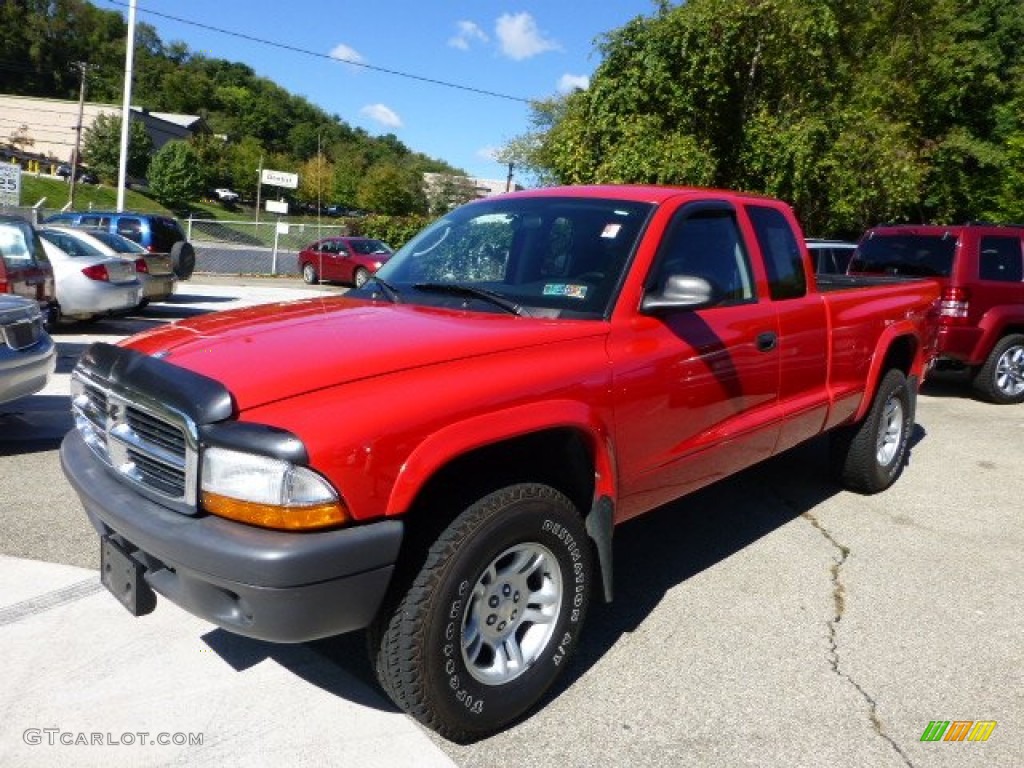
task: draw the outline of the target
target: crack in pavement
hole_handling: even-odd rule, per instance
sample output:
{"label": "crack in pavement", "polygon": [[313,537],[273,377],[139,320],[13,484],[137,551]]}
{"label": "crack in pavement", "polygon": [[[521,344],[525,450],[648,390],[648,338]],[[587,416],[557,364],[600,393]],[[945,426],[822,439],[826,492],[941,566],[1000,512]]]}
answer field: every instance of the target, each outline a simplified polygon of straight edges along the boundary
{"label": "crack in pavement", "polygon": [[827,623],[829,648],[829,665],[834,673],[854,688],[868,705],[870,722],[875,731],[898,755],[908,768],[914,768],[912,761],[892,737],[887,734],[878,713],[877,701],[848,673],[841,668],[839,649],[838,628],[845,612],[845,600],[846,592],[841,575],[841,570],[851,552],[849,548],[837,541],[818,519],[811,512],[803,511],[800,516],[810,523],[839,554],[836,560],[830,569],[834,607],[834,617]]}

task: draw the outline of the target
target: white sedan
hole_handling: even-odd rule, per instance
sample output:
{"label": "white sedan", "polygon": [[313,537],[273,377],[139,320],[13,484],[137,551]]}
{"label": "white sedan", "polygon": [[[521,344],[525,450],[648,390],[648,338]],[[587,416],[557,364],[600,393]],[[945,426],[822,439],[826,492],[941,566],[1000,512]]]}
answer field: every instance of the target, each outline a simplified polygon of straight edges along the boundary
{"label": "white sedan", "polygon": [[121,257],[133,260],[143,289],[142,298],[138,305],[143,306],[151,301],[157,302],[167,300],[174,292],[177,285],[177,278],[173,270],[172,259],[168,254],[157,254],[151,253],[137,243],[121,235],[103,230],[71,227],[46,227],[50,231],[58,231],[111,257]]}
{"label": "white sedan", "polygon": [[132,309],[140,304],[143,298],[143,285],[139,277],[134,260],[112,254],[92,243],[56,228],[41,228],[39,232],[47,256],[53,267],[56,289],[56,297],[63,319],[86,320],[116,312]]}

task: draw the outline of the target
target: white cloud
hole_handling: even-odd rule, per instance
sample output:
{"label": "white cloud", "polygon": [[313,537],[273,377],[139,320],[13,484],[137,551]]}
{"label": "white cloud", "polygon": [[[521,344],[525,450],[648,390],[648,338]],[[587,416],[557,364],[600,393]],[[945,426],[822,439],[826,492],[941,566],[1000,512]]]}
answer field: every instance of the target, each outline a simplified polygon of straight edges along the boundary
{"label": "white cloud", "polygon": [[448,45],[461,50],[468,50],[474,42],[485,43],[489,42],[489,37],[478,25],[470,21],[460,21],[456,23],[458,32],[454,36],[448,40]]}
{"label": "white cloud", "polygon": [[357,51],[351,47],[345,44],[338,44],[329,52],[329,56],[340,61],[359,64],[365,62],[363,56]]}
{"label": "white cloud", "polygon": [[401,118],[391,109],[384,104],[378,103],[376,104],[368,105],[361,108],[359,114],[377,122],[389,128],[398,128],[403,126]]}
{"label": "white cloud", "polygon": [[499,148],[490,146],[486,146],[476,150],[476,155],[479,159],[489,161],[497,161],[497,155],[499,151]]}
{"label": "white cloud", "polygon": [[550,50],[561,50],[560,44],[556,41],[547,37],[538,29],[535,19],[528,13],[524,12],[516,14],[504,14],[497,19],[496,26],[496,34],[500,42],[501,50],[504,55],[514,60],[523,60]]}
{"label": "white cloud", "polygon": [[558,82],[557,87],[558,92],[563,93],[569,93],[577,89],[584,90],[588,89],[589,85],[589,77],[582,75],[574,75],[567,73],[562,75]]}

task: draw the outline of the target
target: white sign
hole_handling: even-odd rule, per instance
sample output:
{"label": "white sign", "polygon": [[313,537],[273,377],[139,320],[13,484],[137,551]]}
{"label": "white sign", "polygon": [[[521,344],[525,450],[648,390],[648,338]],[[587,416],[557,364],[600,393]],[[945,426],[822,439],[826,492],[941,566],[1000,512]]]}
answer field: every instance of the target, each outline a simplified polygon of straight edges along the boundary
{"label": "white sign", "polygon": [[271,213],[286,214],[288,213],[288,203],[284,201],[266,200],[266,210]]}
{"label": "white sign", "polygon": [[0,163],[0,204],[12,206],[20,206],[21,179],[21,169],[19,165],[4,163]]}
{"label": "white sign", "polygon": [[288,235],[290,230],[290,225],[286,222],[278,222],[276,228],[277,234]]}
{"label": "white sign", "polygon": [[293,189],[298,188],[298,175],[296,174],[264,169],[261,174],[261,183],[263,184]]}

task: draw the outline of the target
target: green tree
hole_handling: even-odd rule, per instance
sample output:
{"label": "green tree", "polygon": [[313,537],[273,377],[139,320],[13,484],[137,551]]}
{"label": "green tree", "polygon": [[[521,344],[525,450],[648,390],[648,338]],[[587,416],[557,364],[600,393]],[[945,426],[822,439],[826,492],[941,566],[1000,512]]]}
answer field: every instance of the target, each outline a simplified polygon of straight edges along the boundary
{"label": "green tree", "polygon": [[[89,128],[84,131],[82,141],[82,155],[85,162],[102,178],[108,181],[113,181],[118,177],[120,165],[121,117],[110,113],[103,113],[98,116]],[[127,175],[137,178],[146,178],[153,150],[153,142],[141,121],[132,119],[129,126],[129,140],[127,162]]]}
{"label": "green tree", "polygon": [[357,190],[356,200],[358,207],[380,214],[399,216],[425,212],[428,208],[423,186],[422,175],[416,171],[391,163],[379,163],[368,170]]}
{"label": "green tree", "polygon": [[298,196],[301,201],[320,205],[329,203],[331,198],[334,172],[333,165],[321,154],[318,156],[311,158],[302,165],[298,171],[299,179]]}
{"label": "green tree", "polygon": [[167,143],[155,154],[150,165],[149,178],[149,185],[154,197],[169,208],[180,210],[189,202],[198,198],[204,189],[204,179],[200,170],[199,156],[195,149],[187,142],[174,140]]}
{"label": "green tree", "polygon": [[979,217],[989,210],[1006,211],[1013,184],[1013,138],[1023,132],[1024,6],[1019,0],[981,0],[965,5],[954,0],[878,0],[869,4],[850,0],[690,0],[674,6],[661,2],[652,16],[637,18],[605,36],[599,46],[602,59],[588,89],[534,105],[532,130],[505,146],[509,156],[536,168],[545,183],[648,182],[712,185],[771,193],[792,201],[809,229],[821,234],[855,234],[879,220],[961,220]]}

